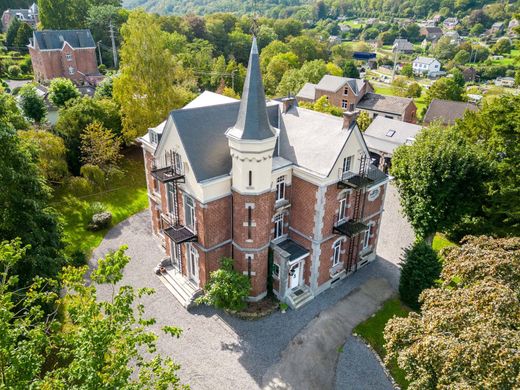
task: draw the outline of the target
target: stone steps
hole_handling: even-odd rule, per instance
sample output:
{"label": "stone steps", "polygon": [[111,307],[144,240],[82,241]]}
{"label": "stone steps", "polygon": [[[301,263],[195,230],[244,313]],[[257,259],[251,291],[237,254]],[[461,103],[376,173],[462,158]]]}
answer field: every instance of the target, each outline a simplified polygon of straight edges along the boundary
{"label": "stone steps", "polygon": [[201,289],[195,286],[184,277],[180,274],[175,272],[167,272],[157,276],[161,281],[172,294],[181,304],[183,307],[188,308],[193,305],[194,299],[202,293]]}
{"label": "stone steps", "polygon": [[297,296],[293,294],[289,295],[289,301],[288,303],[290,307],[294,310],[296,310],[300,308],[309,302],[314,298],[313,294],[308,290],[304,290],[303,294],[301,294]]}

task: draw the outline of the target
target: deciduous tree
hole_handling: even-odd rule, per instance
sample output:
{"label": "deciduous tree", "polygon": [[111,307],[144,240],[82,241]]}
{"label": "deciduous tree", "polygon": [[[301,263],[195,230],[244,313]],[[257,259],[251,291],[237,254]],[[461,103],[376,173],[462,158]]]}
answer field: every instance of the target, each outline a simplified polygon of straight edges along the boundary
{"label": "deciduous tree", "polygon": [[44,120],[47,113],[47,109],[44,102],[43,97],[39,96],[36,91],[35,87],[31,84],[25,84],[21,89],[19,94],[20,98],[20,105],[25,116],[33,121],[38,124]]}
{"label": "deciduous tree", "polygon": [[462,87],[452,78],[443,77],[434,82],[430,87],[427,92],[427,96],[426,100],[428,104],[435,98],[438,99],[458,101],[463,101],[465,97],[464,94],[464,88]]}
{"label": "deciduous tree", "polygon": [[89,164],[97,166],[106,174],[113,170],[118,168],[120,162],[123,157],[120,152],[121,148],[121,142],[113,132],[103,127],[103,125],[98,122],[90,123],[81,134],[81,144],[82,162],[85,164]]}
{"label": "deciduous tree", "polygon": [[133,142],[137,136],[145,133],[150,126],[154,126],[163,121],[171,110],[183,106],[191,96],[190,88],[194,86],[194,80],[189,73],[176,63],[173,56],[167,49],[167,33],[162,32],[159,25],[153,16],[142,11],[133,11],[120,32],[124,41],[120,51],[121,57],[120,75],[114,80],[113,94],[116,101],[120,104],[123,121],[123,134],[126,142]]}
{"label": "deciduous tree", "polygon": [[67,102],[71,100],[80,96],[80,92],[70,79],[62,78],[56,78],[51,81],[49,89],[49,98],[53,104],[59,107],[64,107]]}
{"label": "deciduous tree", "polygon": [[389,321],[384,332],[387,362],[394,359],[405,372],[411,389],[436,389],[449,388],[472,389],[476,388],[491,389],[510,389],[518,386],[520,359],[518,352],[520,320],[520,241],[518,237],[498,240],[486,237],[474,237],[466,240],[460,248],[450,248],[444,255],[441,287],[425,290],[420,297],[422,304],[420,313],[411,312],[407,318],[394,318]]}
{"label": "deciduous tree", "polygon": [[485,195],[484,185],[490,168],[472,145],[451,128],[445,128],[438,126],[432,126],[420,133],[413,144],[400,146],[394,153],[391,172],[395,177],[395,182],[399,192],[404,213],[414,229],[417,236],[424,239],[431,245],[434,233],[441,231],[445,231],[461,221],[463,217],[474,214],[481,208]]}

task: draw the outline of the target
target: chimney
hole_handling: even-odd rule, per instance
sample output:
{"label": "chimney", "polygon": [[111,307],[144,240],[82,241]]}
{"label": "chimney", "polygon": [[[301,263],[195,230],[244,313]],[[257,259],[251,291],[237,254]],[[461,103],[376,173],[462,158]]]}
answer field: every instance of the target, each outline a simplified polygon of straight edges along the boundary
{"label": "chimney", "polygon": [[291,96],[287,96],[289,97],[282,98],[281,100],[283,107],[282,111],[284,114],[286,113],[295,105],[296,101],[295,97]]}
{"label": "chimney", "polygon": [[343,124],[343,128],[345,129],[349,129],[355,122],[360,113],[361,112],[357,110],[355,111],[347,111],[343,112],[343,120],[344,118]]}

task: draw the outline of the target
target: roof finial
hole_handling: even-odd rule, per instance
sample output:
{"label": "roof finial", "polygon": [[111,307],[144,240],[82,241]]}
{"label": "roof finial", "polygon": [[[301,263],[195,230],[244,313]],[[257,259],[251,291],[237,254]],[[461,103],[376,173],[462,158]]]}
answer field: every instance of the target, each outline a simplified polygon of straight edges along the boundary
{"label": "roof finial", "polygon": [[255,37],[257,36],[259,27],[257,18],[258,16],[256,6],[256,0],[252,0],[252,19],[251,28],[250,30],[253,36]]}

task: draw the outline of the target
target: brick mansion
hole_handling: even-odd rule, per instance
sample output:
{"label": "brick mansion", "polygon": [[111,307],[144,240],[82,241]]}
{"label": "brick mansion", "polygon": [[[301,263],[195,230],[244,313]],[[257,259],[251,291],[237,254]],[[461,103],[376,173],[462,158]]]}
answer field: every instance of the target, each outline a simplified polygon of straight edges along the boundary
{"label": "brick mansion", "polygon": [[140,138],[144,155],[153,233],[164,248],[165,256],[161,263],[165,270],[159,277],[182,304],[187,307],[208,281],[210,273],[218,268],[221,257],[233,257],[235,269],[249,277],[251,282],[250,300],[261,300],[271,287],[278,298],[293,308],[300,307],[322,292],[376,258],[376,249],[388,177],[371,163],[369,151],[356,122],[357,112],[347,111],[342,118],[301,108],[293,97],[266,100],[261,76],[257,46],[254,38],[241,101],[206,91],[183,108],[171,112],[166,120]]}

